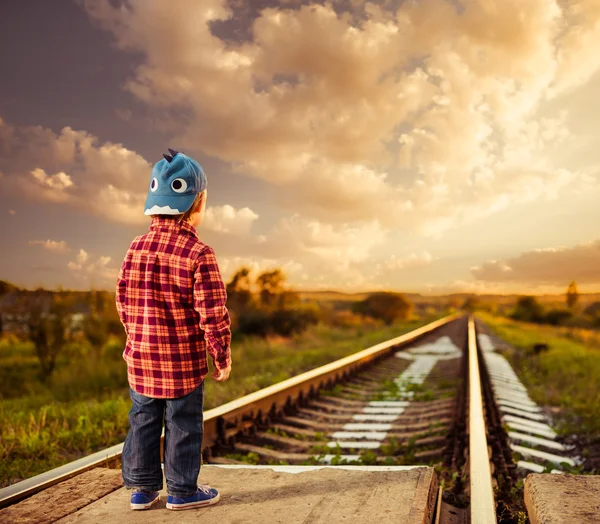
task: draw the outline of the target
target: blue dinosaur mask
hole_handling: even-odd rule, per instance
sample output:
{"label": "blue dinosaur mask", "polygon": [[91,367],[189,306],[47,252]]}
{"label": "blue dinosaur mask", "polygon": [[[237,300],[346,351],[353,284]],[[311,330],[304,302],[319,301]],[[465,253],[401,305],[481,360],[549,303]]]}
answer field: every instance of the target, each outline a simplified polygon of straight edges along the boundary
{"label": "blue dinosaur mask", "polygon": [[165,154],[163,159],[156,163],[152,170],[148,195],[146,200],[144,214],[149,215],[177,215],[186,212],[192,205],[197,194],[205,190],[207,186],[207,178],[200,164],[190,157],[182,153],[169,149],[169,155]]}

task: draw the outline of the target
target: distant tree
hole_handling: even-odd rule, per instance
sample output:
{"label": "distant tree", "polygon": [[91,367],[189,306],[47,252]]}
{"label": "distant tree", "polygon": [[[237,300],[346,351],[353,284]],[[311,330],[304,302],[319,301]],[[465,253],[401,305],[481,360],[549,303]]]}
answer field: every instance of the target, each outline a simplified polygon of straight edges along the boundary
{"label": "distant tree", "polygon": [[447,306],[449,309],[453,309],[453,310],[461,308],[461,302],[459,298],[458,297],[452,296],[448,301]]}
{"label": "distant tree", "polygon": [[285,277],[281,269],[276,269],[271,271],[266,271],[259,275],[256,282],[259,292],[259,297],[261,305],[268,308],[275,306],[277,297],[279,294],[283,293],[284,289]]}
{"label": "distant tree", "polygon": [[14,291],[18,290],[18,288],[9,282],[0,280],[0,296],[1,296],[12,291]]}
{"label": "distant tree", "polygon": [[300,302],[300,296],[298,292],[290,290],[285,290],[277,295],[277,305],[278,309],[282,309],[293,308],[298,306]]}
{"label": "distant tree", "polygon": [[586,307],[582,313],[587,316],[590,320],[593,326],[597,327],[600,326],[600,302],[594,302]]}
{"label": "distant tree", "polygon": [[100,355],[102,350],[108,339],[109,335],[107,318],[105,318],[106,301],[103,292],[94,290],[87,295],[87,303],[89,311],[83,322],[83,331],[86,338],[91,345],[96,355]]}
{"label": "distant tree", "polygon": [[247,308],[252,301],[252,297],[250,277],[250,271],[247,267],[242,267],[234,274],[230,282],[226,285],[227,297],[227,303],[228,307],[238,312]]}
{"label": "distant tree", "polygon": [[510,316],[514,319],[529,322],[543,322],[545,319],[543,306],[541,306],[533,296],[523,296],[518,299],[514,312]]}
{"label": "distant tree", "polygon": [[70,309],[70,305],[68,299],[57,294],[51,297],[51,303],[48,312],[44,311],[44,303],[41,299],[40,293],[37,293],[36,299],[30,308],[27,323],[29,337],[33,344],[40,364],[42,379],[47,381],[51,376],[55,368],[57,358],[63,349],[67,341],[67,332]]}
{"label": "distant tree", "polygon": [[578,300],[579,295],[575,281],[572,281],[569,285],[566,294],[566,299],[567,305],[571,310],[575,306]]}
{"label": "distant tree", "polygon": [[388,325],[397,320],[409,318],[413,306],[401,293],[379,292],[370,295],[364,300],[355,304],[353,308],[354,312],[369,316],[381,320]]}
{"label": "distant tree", "polygon": [[474,295],[470,296],[466,297],[461,307],[461,309],[471,312],[475,311],[477,309],[481,306],[480,298]]}

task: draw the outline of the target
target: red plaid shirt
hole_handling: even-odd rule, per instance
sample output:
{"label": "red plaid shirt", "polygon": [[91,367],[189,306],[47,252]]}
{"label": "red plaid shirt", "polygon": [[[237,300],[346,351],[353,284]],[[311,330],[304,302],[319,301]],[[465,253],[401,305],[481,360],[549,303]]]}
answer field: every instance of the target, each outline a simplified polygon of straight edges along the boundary
{"label": "red plaid shirt", "polygon": [[123,356],[127,364],[129,384],[136,392],[152,398],[178,398],[191,392],[200,384],[208,372],[206,349],[208,349],[217,370],[230,365],[230,320],[226,305],[226,292],[213,249],[201,242],[195,229],[188,222],[179,224],[174,219],[153,217],[149,232],[134,239],[124,259],[117,282],[116,305],[127,335],[127,341]]}

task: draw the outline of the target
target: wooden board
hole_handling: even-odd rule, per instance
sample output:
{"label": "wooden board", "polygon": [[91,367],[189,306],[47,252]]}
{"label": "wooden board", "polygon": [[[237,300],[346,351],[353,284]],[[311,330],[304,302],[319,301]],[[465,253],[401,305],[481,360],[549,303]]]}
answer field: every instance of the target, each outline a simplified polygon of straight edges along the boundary
{"label": "wooden board", "polygon": [[330,467],[277,466],[271,467],[203,466],[199,481],[221,490],[221,502],[211,507],[176,512],[165,509],[166,493],[161,491],[161,501],[148,511],[133,511],[129,509],[129,491],[121,489],[61,520],[61,524],[74,523],[122,522],[150,524],[167,522],[188,523],[209,519],[213,522],[229,523],[293,524],[297,523],[328,524],[346,523],[359,524],[398,524],[430,524],[437,491],[437,481],[432,467],[415,467],[410,469],[377,467]]}
{"label": "wooden board", "polygon": [[41,524],[53,522],[75,512],[91,503],[96,501],[116,490],[123,487],[123,483],[120,470],[101,468],[96,468],[78,476],[55,485],[16,504],[0,510],[0,522],[16,524],[32,523]]}
{"label": "wooden board", "polygon": [[525,503],[531,524],[597,524],[600,520],[600,476],[581,475],[531,474],[526,477],[524,489],[525,495]]}

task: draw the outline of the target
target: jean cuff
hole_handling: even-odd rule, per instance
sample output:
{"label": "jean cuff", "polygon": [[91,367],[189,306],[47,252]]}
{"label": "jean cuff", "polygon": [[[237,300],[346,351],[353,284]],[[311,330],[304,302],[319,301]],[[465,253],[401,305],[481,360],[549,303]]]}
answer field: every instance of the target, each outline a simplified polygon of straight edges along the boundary
{"label": "jean cuff", "polygon": [[151,493],[162,490],[162,484],[160,487],[154,486],[140,486],[134,485],[132,486],[125,486],[127,490],[134,490],[143,491]]}

